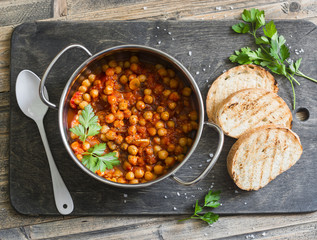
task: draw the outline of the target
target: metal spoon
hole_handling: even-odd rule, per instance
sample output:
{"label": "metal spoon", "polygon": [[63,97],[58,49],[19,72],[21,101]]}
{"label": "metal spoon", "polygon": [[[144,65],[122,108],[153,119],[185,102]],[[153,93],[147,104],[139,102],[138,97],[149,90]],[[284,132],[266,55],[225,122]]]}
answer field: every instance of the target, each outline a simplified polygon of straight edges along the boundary
{"label": "metal spoon", "polygon": [[[43,119],[48,109],[48,107],[41,101],[38,90],[39,89],[40,79],[37,75],[32,72],[28,70],[24,70],[19,73],[17,78],[16,87],[16,95],[18,104],[23,113],[27,116],[35,121],[38,127],[44,146],[47,156],[49,164],[52,179],[55,202],[57,208],[60,213],[64,215],[70,214],[73,210],[74,207],[72,199],[70,194],[62,179],[56,166],[52,155],[49,146],[43,124]],[[46,88],[45,94],[48,98]]]}

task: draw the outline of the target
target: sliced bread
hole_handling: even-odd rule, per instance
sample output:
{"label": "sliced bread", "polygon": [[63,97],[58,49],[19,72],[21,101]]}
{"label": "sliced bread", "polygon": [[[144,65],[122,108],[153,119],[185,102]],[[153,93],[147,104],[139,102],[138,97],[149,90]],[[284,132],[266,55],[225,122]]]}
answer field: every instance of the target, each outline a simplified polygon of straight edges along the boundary
{"label": "sliced bread", "polygon": [[216,122],[223,130],[225,134],[234,138],[237,138],[246,132],[257,127],[269,124],[273,124],[291,128],[292,120],[292,114],[289,108],[282,98],[275,93],[259,88],[250,88],[241,90],[232,94],[219,105],[216,115]]}
{"label": "sliced bread", "polygon": [[291,129],[273,125],[267,125],[252,130],[241,136],[232,147],[227,158],[227,167],[229,174],[239,188],[246,190],[257,190],[268,184],[271,180],[275,179],[278,175],[287,170],[297,162],[301,155],[303,150],[298,136]]}
{"label": "sliced bread", "polygon": [[273,76],[267,71],[263,68],[258,66],[249,64],[250,65],[243,65],[232,68],[218,77],[213,83],[210,88],[207,95],[206,106],[207,114],[209,119],[215,122],[215,114],[219,104],[231,94],[238,91],[242,89],[251,88],[262,88],[276,93],[278,90],[277,84]]}

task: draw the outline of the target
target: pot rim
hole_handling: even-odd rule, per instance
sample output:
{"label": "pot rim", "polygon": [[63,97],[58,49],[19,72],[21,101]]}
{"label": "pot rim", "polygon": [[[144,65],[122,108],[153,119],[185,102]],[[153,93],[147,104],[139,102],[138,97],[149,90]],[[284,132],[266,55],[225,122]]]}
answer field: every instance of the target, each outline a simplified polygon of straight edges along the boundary
{"label": "pot rim", "polygon": [[[149,186],[161,181],[171,176],[174,176],[177,171],[185,164],[195,150],[199,142],[203,130],[204,122],[204,111],[203,100],[198,86],[194,79],[188,70],[176,59],[170,55],[162,51],[148,46],[140,45],[128,44],[130,45],[121,45],[105,49],[93,55],[87,59],[76,69],[67,82],[63,91],[61,95],[59,104],[58,115],[59,127],[63,143],[68,153],[76,164],[85,172],[97,180],[115,187],[126,188],[141,188]],[[195,139],[190,149],[187,153],[183,161],[178,164],[175,168],[166,174],[152,181],[146,182],[147,183],[129,184],[117,183],[106,179],[94,173],[84,166],[77,158],[73,152],[67,140],[67,126],[65,127],[63,123],[64,116],[63,115],[66,102],[65,102],[67,94],[74,80],[83,69],[88,65],[99,58],[101,56],[106,53],[119,51],[122,50],[135,50],[146,51],[151,53],[162,57],[173,65],[176,65],[178,71],[180,70],[185,77],[190,81],[194,91],[193,91],[198,103],[198,109],[196,109],[199,114],[199,118],[198,129],[196,133]]]}

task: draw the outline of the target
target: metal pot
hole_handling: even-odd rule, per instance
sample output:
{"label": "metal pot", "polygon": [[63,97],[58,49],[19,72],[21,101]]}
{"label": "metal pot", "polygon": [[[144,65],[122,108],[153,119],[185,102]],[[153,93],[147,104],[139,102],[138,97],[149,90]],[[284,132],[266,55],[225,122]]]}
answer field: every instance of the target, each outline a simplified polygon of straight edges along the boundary
{"label": "metal pot", "polygon": [[[79,167],[86,173],[92,177],[102,182],[116,187],[129,188],[137,188],[149,186],[165,179],[166,178],[171,177],[177,182],[183,185],[191,185],[196,183],[203,179],[209,172],[217,161],[223,146],[224,138],[222,130],[216,124],[209,122],[204,122],[204,105],[200,91],[194,79],[186,68],[177,60],[168,54],[156,49],[150,47],[138,45],[125,45],[109,48],[101,51],[93,55],[83,45],[75,44],[67,47],[60,52],[51,62],[45,72],[41,81],[39,92],[42,100],[45,104],[54,109],[58,110],[58,115],[59,127],[63,143],[70,156]],[[166,174],[150,182],[135,184],[123,184],[110,181],[92,172],[87,168],[77,159],[70,146],[70,138],[68,132],[67,114],[69,107],[69,101],[79,85],[76,81],[83,72],[104,57],[115,57],[115,59],[120,59],[132,53],[137,54],[141,61],[157,63],[162,63],[171,67],[177,72],[179,76],[193,91],[194,104],[199,116],[198,123],[198,129],[192,145],[183,161],[177,165]],[[44,87],[48,74],[55,63],[61,56],[65,52],[73,48],[79,48],[85,51],[90,57],[79,66],[68,80],[61,96],[59,106],[57,106],[49,101],[44,94]],[[217,149],[212,160],[203,172],[198,177],[191,181],[184,181],[175,176],[175,174],[186,162],[195,150],[199,142],[203,129],[204,125],[211,127],[217,131],[219,136]]]}

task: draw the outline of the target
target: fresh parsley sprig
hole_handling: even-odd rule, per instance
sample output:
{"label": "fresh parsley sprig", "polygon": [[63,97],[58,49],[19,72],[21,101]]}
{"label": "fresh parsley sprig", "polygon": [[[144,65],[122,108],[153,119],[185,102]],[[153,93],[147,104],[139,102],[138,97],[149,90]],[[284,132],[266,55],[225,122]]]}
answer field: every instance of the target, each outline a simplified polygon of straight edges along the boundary
{"label": "fresh parsley sprig", "polygon": [[80,124],[72,128],[70,128],[70,131],[77,135],[82,142],[86,142],[85,141],[88,136],[94,136],[98,134],[101,127],[98,123],[98,117],[94,115],[93,109],[89,103],[84,109],[79,116],[79,120],[78,118]]}
{"label": "fresh parsley sprig", "polygon": [[204,214],[198,214],[202,212],[205,207],[216,208],[221,205],[220,204],[219,202],[220,196],[220,191],[214,191],[214,193],[211,189],[205,197],[203,206],[200,206],[198,200],[196,200],[196,203],[194,213],[191,217],[180,220],[178,221],[183,221],[191,219],[199,219],[204,221],[208,223],[209,224],[211,224],[215,222],[219,219],[219,215],[215,214],[212,212],[208,212]]}
{"label": "fresh parsley sprig", "polygon": [[[241,64],[254,64],[266,67],[274,73],[285,76],[290,82],[293,93],[293,107],[295,110],[296,100],[295,90],[293,82],[299,85],[301,84],[296,80],[294,76],[298,76],[303,77],[312,81],[317,82],[317,80],[307,76],[299,70],[302,58],[295,61],[289,59],[290,55],[289,48],[285,45],[286,41],[284,37],[278,34],[274,21],[265,22],[265,12],[257,9],[245,10],[242,12],[242,18],[243,22],[233,25],[232,28],[235,32],[243,34],[247,33],[253,35],[255,42],[260,47],[256,50],[252,50],[248,47],[241,48],[240,51],[235,51],[235,54],[231,55],[229,59],[233,62]],[[257,32],[262,27],[264,35],[258,37]]]}
{"label": "fresh parsley sprig", "polygon": [[112,152],[105,154],[106,147],[106,143],[100,143],[89,149],[88,152],[83,153],[82,163],[89,169],[93,172],[95,172],[99,169],[102,173],[103,172],[107,169],[113,169],[113,166],[121,164],[117,157],[115,152]]}

